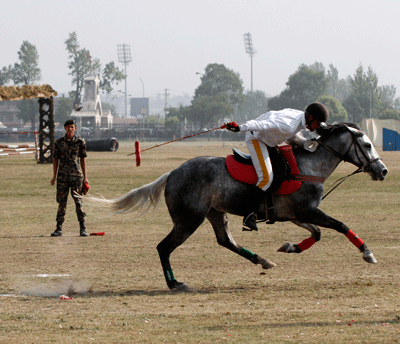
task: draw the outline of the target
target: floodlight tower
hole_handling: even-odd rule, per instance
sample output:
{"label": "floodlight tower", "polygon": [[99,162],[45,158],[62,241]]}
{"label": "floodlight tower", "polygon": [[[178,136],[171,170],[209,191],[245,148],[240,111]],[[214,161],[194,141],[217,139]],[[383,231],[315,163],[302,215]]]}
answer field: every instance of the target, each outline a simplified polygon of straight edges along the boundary
{"label": "floodlight tower", "polygon": [[252,37],[250,33],[245,33],[243,36],[244,40],[245,48],[246,53],[248,53],[251,59],[251,92],[253,92],[253,55],[257,52],[253,46]]}
{"label": "floodlight tower", "polygon": [[117,45],[118,53],[118,58],[119,62],[124,64],[125,74],[125,118],[127,118],[127,64],[131,63],[131,58],[130,45],[126,44],[119,44]]}

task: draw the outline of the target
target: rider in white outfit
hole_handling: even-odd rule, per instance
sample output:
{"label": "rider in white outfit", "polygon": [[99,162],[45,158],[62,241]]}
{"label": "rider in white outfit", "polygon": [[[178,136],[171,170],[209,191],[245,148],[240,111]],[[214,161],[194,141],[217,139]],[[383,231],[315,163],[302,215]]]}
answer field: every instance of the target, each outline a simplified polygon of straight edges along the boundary
{"label": "rider in white outfit", "polygon": [[[263,114],[254,120],[250,120],[243,124],[239,125],[234,122],[226,123],[226,129],[237,132],[245,130],[246,134],[245,141],[253,162],[258,178],[257,186],[264,191],[269,188],[273,180],[273,172],[268,150],[268,147],[276,147],[283,142],[291,139],[300,131],[304,129],[314,130],[320,128],[322,122],[326,122],[329,113],[325,106],[319,103],[313,103],[307,107],[305,112],[288,108],[278,111],[271,111]],[[257,230],[256,221],[256,215],[252,213],[245,217],[243,224],[253,230]]]}

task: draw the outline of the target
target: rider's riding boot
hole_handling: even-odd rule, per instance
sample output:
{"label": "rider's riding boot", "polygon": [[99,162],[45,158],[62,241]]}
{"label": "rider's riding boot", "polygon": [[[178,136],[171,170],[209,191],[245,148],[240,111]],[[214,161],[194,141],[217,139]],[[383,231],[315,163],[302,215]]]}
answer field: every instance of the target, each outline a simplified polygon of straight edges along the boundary
{"label": "rider's riding boot", "polygon": [[57,223],[56,230],[52,233],[51,234],[52,237],[57,237],[62,236],[62,226],[63,222],[61,221],[57,221]]}
{"label": "rider's riding boot", "polygon": [[81,220],[83,221],[79,221],[80,225],[80,236],[87,237],[88,235],[87,231],[86,233],[85,220]]}
{"label": "rider's riding boot", "polygon": [[245,217],[244,216],[243,225],[243,231],[258,231],[258,228],[256,223],[257,217],[255,213],[253,212],[251,213]]}

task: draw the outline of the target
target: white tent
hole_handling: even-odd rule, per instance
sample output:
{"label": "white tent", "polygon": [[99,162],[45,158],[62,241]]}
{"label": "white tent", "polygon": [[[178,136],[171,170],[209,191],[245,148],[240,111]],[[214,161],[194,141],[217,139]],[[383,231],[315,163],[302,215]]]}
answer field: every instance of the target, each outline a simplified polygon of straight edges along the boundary
{"label": "white tent", "polygon": [[382,133],[384,128],[395,131],[400,133],[400,120],[384,120],[368,119],[364,119],[361,123],[361,128],[368,136],[376,147],[382,147]]}

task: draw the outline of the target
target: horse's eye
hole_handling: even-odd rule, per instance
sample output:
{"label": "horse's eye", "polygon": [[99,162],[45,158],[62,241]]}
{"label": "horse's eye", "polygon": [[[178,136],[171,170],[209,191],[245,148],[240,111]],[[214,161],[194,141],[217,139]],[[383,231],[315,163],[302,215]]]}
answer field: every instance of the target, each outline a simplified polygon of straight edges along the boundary
{"label": "horse's eye", "polygon": [[365,143],[364,146],[366,149],[371,149],[372,147],[370,143]]}

